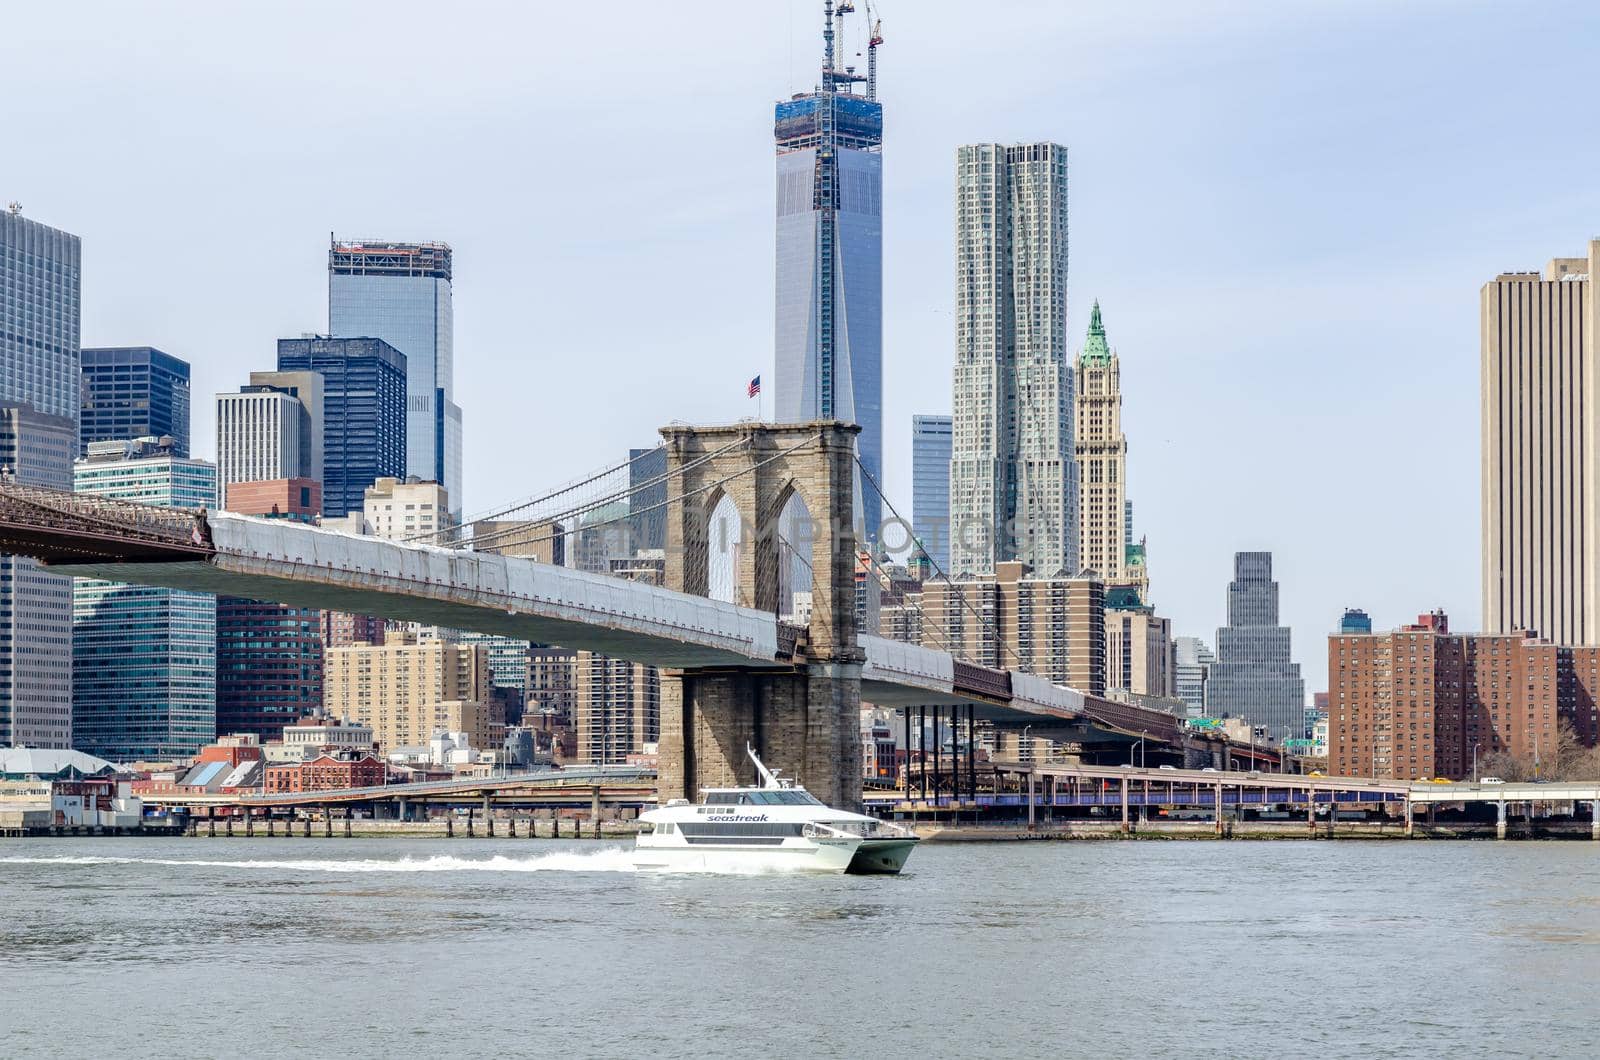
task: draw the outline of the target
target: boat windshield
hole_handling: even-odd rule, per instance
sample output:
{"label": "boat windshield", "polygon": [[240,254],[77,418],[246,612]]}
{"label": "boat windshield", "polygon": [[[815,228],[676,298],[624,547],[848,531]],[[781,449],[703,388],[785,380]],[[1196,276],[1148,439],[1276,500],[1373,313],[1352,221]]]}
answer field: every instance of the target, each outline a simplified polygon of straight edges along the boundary
{"label": "boat windshield", "polygon": [[805,791],[796,789],[764,789],[758,790],[723,791],[710,791],[706,792],[704,801],[706,805],[823,805],[818,800]]}

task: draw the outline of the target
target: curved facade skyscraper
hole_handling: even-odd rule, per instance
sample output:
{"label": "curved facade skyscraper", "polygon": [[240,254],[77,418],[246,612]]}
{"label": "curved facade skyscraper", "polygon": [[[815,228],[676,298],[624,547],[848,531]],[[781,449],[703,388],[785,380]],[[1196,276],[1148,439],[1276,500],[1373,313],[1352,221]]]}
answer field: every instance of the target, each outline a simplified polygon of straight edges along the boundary
{"label": "curved facade skyscraper", "polygon": [[1037,577],[1073,576],[1079,572],[1078,471],[1074,447],[1074,379],[1067,356],[1067,148],[1055,143],[1005,145],[989,143],[960,146],[957,157],[956,296],[956,351],[953,393],[953,440],[950,479],[951,535],[950,563],[954,576],[988,576],[1001,562],[1020,561]]}
{"label": "curved facade skyscraper", "polygon": [[[825,57],[819,89],[776,104],[774,126],[777,154],[775,348],[775,418],[780,423],[833,418],[861,425],[858,446],[861,461],[875,480],[882,484],[882,106],[875,100],[875,82],[849,68],[835,69],[835,22],[832,2],[826,4]],[[882,503],[869,485],[859,492],[858,512],[871,538],[878,538]],[[866,85],[865,96],[853,92],[858,82]]]}

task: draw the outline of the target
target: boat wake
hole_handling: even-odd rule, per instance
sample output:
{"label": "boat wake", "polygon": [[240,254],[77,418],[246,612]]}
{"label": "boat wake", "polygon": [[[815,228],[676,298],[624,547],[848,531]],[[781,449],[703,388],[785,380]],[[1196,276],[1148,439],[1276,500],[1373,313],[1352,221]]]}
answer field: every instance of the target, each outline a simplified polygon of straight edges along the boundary
{"label": "boat wake", "polygon": [[[638,871],[659,873],[665,870],[636,870],[632,848],[609,847],[590,851],[553,851],[522,857],[499,855],[483,858],[442,855],[385,859],[248,859],[154,858],[106,856],[0,857],[0,865],[75,866],[156,866],[340,874],[369,873],[438,873],[463,872],[533,873],[540,872],[590,873],[632,873]],[[724,875],[760,875],[774,870],[753,857],[749,866],[734,864],[715,871],[692,868],[669,871]]]}

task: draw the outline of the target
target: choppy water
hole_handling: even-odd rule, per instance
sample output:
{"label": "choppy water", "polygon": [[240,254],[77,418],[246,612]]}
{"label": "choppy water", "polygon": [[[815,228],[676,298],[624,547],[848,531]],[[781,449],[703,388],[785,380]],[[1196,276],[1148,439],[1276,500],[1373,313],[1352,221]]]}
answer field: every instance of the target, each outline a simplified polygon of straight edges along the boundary
{"label": "choppy water", "polygon": [[1584,843],[1096,842],[923,846],[900,878],[634,874],[621,846],[541,841],[254,839],[0,841],[0,1056],[400,1055],[503,1056],[928,1056],[1439,1057],[1600,1055],[1600,846]]}

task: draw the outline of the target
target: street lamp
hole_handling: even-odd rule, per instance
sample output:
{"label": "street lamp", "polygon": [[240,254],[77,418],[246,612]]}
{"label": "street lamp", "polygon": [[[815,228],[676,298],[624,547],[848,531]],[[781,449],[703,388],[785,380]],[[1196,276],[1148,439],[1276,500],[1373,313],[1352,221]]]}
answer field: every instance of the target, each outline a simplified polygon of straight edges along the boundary
{"label": "street lamp", "polygon": [[1032,750],[1028,735],[1031,729],[1031,724],[1024,726],[1021,740],[1019,743],[1019,760],[1021,759],[1022,751],[1022,745],[1026,743],[1028,748],[1027,757],[1027,761],[1032,762],[1033,758]]}
{"label": "street lamp", "polygon": [[1477,783],[1479,778],[1478,775],[1478,757],[1480,744],[1475,742],[1473,746],[1472,773],[1473,782]]}

